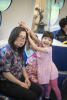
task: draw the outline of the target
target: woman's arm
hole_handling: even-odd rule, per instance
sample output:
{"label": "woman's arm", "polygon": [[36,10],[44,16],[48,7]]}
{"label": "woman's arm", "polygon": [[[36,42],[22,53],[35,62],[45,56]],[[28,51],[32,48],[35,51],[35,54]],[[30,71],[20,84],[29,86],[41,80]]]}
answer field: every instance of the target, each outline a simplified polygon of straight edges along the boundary
{"label": "woman's arm", "polygon": [[43,52],[48,53],[46,49],[43,47],[38,47],[31,38],[29,34],[28,36],[28,40],[29,38],[30,43],[33,47],[35,50]]}
{"label": "woman's arm", "polygon": [[29,79],[27,72],[26,73],[25,67],[22,67],[23,74],[25,78],[25,79]]}
{"label": "woman's arm", "polygon": [[25,67],[22,67],[23,74],[25,78],[25,84],[26,82],[29,87],[31,86],[31,82],[30,81],[27,73]]}
{"label": "woman's arm", "polygon": [[28,88],[27,84],[23,82],[22,82],[16,78],[9,72],[4,72],[2,73],[4,77],[10,81],[19,85],[25,88]]}

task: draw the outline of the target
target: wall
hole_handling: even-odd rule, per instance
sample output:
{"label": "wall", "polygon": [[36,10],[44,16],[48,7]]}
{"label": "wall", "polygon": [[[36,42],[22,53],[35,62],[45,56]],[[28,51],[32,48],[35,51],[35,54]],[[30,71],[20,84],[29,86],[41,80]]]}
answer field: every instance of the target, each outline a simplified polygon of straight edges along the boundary
{"label": "wall", "polygon": [[65,0],[65,2],[63,8],[60,10],[60,14],[61,18],[65,18],[63,17],[67,16],[67,0]]}
{"label": "wall", "polygon": [[[2,13],[2,24],[0,28],[0,40],[7,39],[8,38],[11,31],[14,27],[18,25],[18,21],[19,22],[22,20],[26,22],[29,27],[33,26],[32,25],[32,21],[33,15],[34,10],[35,0],[12,0],[12,4],[11,4],[10,8],[3,12]],[[64,7],[60,10],[60,14],[61,18],[62,18],[66,16],[67,16],[67,11],[66,13],[67,7],[67,0],[65,0],[65,2]],[[44,13],[48,12],[46,7],[46,12]],[[45,18],[47,15],[48,14],[45,14]],[[46,4],[48,3],[47,1]],[[46,1],[48,0],[44,0]],[[46,27],[45,28],[46,30]]]}
{"label": "wall", "polygon": [[33,13],[34,9],[35,0],[12,0],[12,4],[11,4],[10,8],[3,12],[2,13],[2,25],[0,27],[0,40],[7,39],[8,38],[11,31],[14,27],[18,25],[18,22],[22,21],[26,22],[26,23],[30,28],[32,24]]}

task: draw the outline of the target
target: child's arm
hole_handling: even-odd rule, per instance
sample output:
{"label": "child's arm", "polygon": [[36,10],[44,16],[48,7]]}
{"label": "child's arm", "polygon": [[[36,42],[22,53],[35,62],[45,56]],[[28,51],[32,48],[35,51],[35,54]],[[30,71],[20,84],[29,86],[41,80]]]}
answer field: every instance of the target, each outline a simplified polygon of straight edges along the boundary
{"label": "child's arm", "polygon": [[26,30],[30,32],[30,34],[35,41],[40,44],[41,42],[37,37],[33,31],[23,22],[21,21],[19,24],[20,26],[25,28]]}
{"label": "child's arm", "polygon": [[30,42],[30,43],[33,47],[35,50],[43,52],[48,53],[46,49],[43,47],[38,47],[31,38],[29,34],[28,33],[28,38]]}
{"label": "child's arm", "polygon": [[32,30],[30,30],[31,34],[30,34],[35,41],[39,44],[42,42],[40,41]]}

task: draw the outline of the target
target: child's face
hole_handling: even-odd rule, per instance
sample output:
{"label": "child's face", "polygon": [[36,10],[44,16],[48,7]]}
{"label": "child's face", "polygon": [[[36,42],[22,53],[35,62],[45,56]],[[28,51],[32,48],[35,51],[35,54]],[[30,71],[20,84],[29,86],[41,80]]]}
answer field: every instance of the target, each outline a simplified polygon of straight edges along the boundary
{"label": "child's face", "polygon": [[41,41],[42,43],[43,48],[44,47],[47,46],[51,46],[52,42],[52,39],[49,37],[43,37]]}

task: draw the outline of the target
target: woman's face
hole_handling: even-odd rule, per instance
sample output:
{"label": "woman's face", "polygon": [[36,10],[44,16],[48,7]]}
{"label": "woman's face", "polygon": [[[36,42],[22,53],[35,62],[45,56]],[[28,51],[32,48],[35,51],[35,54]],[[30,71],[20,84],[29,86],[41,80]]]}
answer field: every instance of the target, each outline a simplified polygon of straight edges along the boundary
{"label": "woman's face", "polygon": [[24,45],[26,41],[26,32],[25,31],[21,31],[19,34],[19,35],[14,42],[14,43],[18,49],[19,46],[20,47],[24,46]]}

